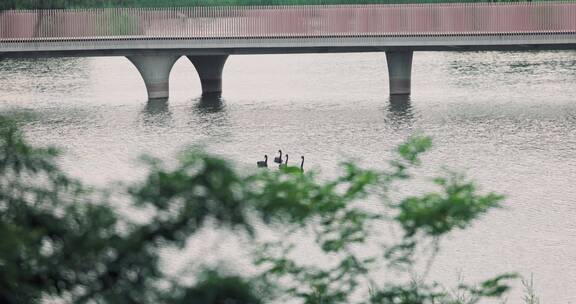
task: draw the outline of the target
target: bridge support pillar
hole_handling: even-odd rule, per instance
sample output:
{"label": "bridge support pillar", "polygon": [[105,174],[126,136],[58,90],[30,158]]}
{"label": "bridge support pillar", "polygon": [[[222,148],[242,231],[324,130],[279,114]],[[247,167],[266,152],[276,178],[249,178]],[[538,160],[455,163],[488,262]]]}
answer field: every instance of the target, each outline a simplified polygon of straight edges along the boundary
{"label": "bridge support pillar", "polygon": [[390,95],[409,95],[411,92],[411,72],[413,55],[413,51],[387,51],[386,54],[389,76],[389,83]]}
{"label": "bridge support pillar", "polygon": [[170,72],[174,64],[179,58],[181,56],[163,55],[138,55],[126,57],[136,66],[144,81],[148,94],[149,100],[166,99],[169,97],[169,78]]}
{"label": "bridge support pillar", "polygon": [[222,74],[225,63],[229,55],[200,55],[196,56],[187,56],[197,70],[201,83],[203,96],[219,94],[222,92]]}

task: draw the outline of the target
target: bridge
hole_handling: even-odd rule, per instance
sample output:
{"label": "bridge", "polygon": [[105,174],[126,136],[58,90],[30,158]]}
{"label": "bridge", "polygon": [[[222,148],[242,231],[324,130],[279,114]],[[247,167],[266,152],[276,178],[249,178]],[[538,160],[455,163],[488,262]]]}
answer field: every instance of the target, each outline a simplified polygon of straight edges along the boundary
{"label": "bridge", "polygon": [[390,94],[410,94],[412,60],[414,51],[544,50],[576,49],[576,2],[529,2],[523,3],[424,4],[393,5],[278,6],[244,7],[205,7],[158,9],[140,8],[49,10],[12,10],[0,11],[0,58],[98,56],[125,56],[136,66],[146,85],[149,99],[164,99],[169,97],[169,75],[173,65],[182,56],[187,56],[198,72],[204,94],[219,94],[222,90],[222,72],[228,56],[238,54],[319,53],[334,52],[385,52],[388,66]]}

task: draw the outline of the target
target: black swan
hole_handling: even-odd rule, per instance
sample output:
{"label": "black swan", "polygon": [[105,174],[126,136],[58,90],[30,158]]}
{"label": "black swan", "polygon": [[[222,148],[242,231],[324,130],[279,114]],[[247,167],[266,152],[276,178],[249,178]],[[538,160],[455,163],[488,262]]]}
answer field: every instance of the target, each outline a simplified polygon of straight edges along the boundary
{"label": "black swan", "polygon": [[288,154],[285,154],[285,162],[283,165],[282,162],[279,166],[279,168],[286,168],[288,165],[288,158],[289,158]]}
{"label": "black swan", "polygon": [[304,167],[304,156],[301,156],[302,161],[300,167],[292,166],[288,166],[287,163],[285,164],[280,165],[280,167],[284,172],[293,173],[300,173],[304,172],[303,165]]}
{"label": "black swan", "polygon": [[275,157],[274,162],[280,164],[282,164],[282,152],[281,150],[277,151],[279,152],[279,156],[277,157]]}
{"label": "black swan", "polygon": [[264,161],[257,161],[257,165],[260,169],[261,168],[267,167],[267,160],[268,158],[266,154],[264,157]]}

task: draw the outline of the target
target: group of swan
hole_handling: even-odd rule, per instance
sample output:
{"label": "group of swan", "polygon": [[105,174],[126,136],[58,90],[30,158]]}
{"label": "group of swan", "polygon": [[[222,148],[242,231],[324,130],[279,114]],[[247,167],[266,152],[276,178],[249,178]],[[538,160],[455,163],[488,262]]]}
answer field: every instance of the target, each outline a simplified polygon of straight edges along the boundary
{"label": "group of swan", "polygon": [[[304,160],[304,156],[301,156],[301,164],[299,168],[297,167],[289,167],[288,165],[288,161],[289,157],[288,154],[285,154],[285,161],[283,162],[282,156],[282,152],[283,151],[279,150],[279,156],[278,156],[274,158],[274,162],[279,164],[279,168],[295,169],[299,169],[301,171],[305,171],[303,170]],[[268,162],[268,157],[266,154],[264,157],[264,161],[258,161],[256,165],[260,168],[266,168],[268,167],[267,160]]]}

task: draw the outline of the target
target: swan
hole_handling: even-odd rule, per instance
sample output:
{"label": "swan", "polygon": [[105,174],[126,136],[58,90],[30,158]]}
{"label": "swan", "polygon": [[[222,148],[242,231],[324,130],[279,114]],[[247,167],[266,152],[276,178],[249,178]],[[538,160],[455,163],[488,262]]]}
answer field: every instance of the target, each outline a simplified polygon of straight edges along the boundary
{"label": "swan", "polygon": [[302,159],[300,167],[292,166],[287,166],[287,161],[285,165],[281,165],[280,168],[285,172],[290,173],[294,172],[295,173],[300,173],[304,172],[303,165],[304,167],[304,156],[301,156],[301,160]]}
{"label": "swan", "polygon": [[289,158],[288,154],[285,154],[285,162],[283,165],[282,162],[279,166],[279,168],[286,168],[288,165],[288,158]]}
{"label": "swan", "polygon": [[264,161],[257,161],[257,165],[260,169],[261,168],[267,167],[267,160],[268,158],[266,154],[264,157]]}
{"label": "swan", "polygon": [[277,151],[279,152],[279,156],[277,157],[275,157],[274,162],[280,164],[282,164],[282,152],[281,150]]}

